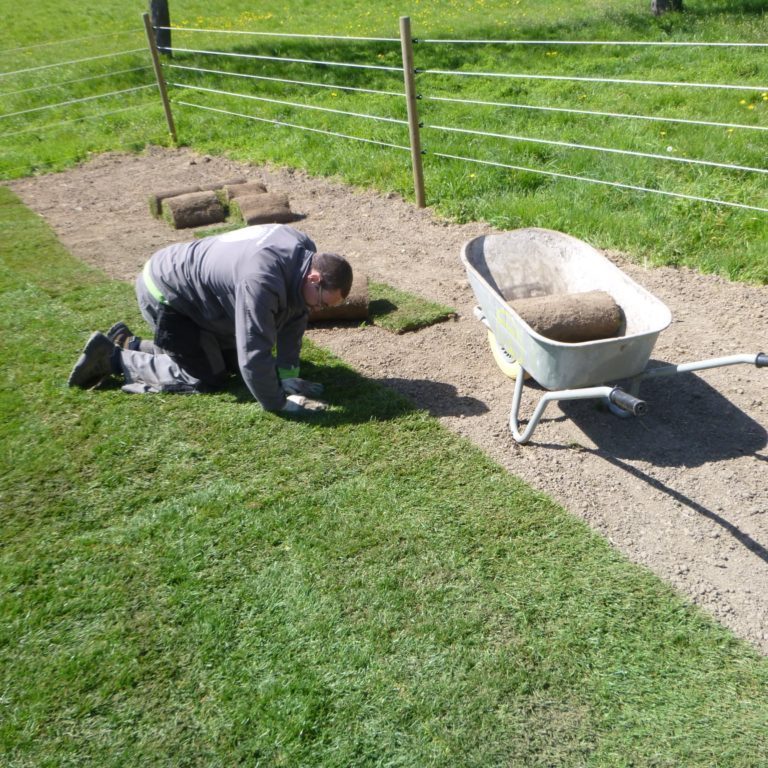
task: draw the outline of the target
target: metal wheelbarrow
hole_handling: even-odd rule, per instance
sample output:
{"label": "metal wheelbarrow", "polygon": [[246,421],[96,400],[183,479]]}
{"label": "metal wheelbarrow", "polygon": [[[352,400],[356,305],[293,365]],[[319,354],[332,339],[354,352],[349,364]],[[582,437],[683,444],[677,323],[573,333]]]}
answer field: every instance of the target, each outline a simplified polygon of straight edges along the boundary
{"label": "metal wheelbarrow", "polygon": [[[738,364],[768,367],[768,355],[762,353],[737,355],[645,369],[659,334],[671,323],[671,314],[666,305],[630,278],[590,245],[563,233],[539,228],[524,228],[500,234],[474,238],[463,245],[461,258],[478,305],[474,314],[486,325],[495,359],[504,372],[516,379],[509,424],[514,439],[522,445],[529,441],[548,404],[559,400],[602,399],[616,415],[641,416],[647,412],[647,404],[638,397],[640,384],[645,379]],[[607,292],[623,311],[623,322],[616,337],[573,343],[555,341],[536,332],[508,303],[530,297],[580,293],[595,290]],[[519,412],[525,380],[529,376],[547,391],[540,399],[524,429],[520,431]],[[625,389],[610,382],[629,380]]]}

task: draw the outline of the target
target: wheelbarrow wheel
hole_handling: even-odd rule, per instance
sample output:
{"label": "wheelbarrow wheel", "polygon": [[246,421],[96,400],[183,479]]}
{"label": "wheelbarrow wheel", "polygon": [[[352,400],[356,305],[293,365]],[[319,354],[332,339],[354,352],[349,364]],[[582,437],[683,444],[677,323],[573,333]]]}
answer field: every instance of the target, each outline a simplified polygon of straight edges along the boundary
{"label": "wheelbarrow wheel", "polygon": [[[522,370],[520,364],[505,348],[500,345],[493,332],[489,329],[488,334],[488,341],[495,361],[502,372],[512,380],[516,380]],[[526,372],[525,379],[529,379],[530,375]]]}

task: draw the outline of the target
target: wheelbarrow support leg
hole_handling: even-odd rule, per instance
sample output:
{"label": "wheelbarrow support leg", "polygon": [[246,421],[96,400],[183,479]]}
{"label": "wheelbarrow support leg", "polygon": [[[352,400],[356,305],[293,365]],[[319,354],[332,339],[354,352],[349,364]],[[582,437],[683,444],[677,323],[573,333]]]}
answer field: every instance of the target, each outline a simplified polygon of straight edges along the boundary
{"label": "wheelbarrow support leg", "polygon": [[643,401],[617,387],[601,386],[577,389],[546,392],[540,399],[522,434],[519,430],[519,421],[518,417],[525,377],[522,368],[516,380],[509,420],[510,431],[518,444],[525,444],[529,441],[547,406],[551,401],[568,400],[603,399],[622,411],[639,416],[645,414],[646,406]]}

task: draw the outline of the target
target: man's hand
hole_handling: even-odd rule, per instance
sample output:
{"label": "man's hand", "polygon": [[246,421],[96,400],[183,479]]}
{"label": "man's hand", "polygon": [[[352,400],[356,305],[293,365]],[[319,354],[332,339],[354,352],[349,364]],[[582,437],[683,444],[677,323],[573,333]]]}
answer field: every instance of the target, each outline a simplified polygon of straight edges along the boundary
{"label": "man's hand", "polygon": [[280,383],[283,390],[286,394],[293,395],[301,395],[311,397],[315,397],[323,393],[323,384],[308,381],[298,377],[282,379]]}
{"label": "man's hand", "polygon": [[283,413],[299,415],[305,415],[314,412],[325,410],[328,408],[327,403],[321,401],[309,399],[301,395],[289,395],[286,400],[285,404],[281,410]]}

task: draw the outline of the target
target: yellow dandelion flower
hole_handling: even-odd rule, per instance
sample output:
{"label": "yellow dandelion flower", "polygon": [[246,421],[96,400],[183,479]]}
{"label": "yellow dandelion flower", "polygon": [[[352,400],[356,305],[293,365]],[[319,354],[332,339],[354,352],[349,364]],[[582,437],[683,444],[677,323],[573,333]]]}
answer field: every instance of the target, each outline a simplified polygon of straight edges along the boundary
{"label": "yellow dandelion flower", "polygon": [[749,104],[747,108],[750,110],[753,110],[755,107],[755,105],[753,104]]}
{"label": "yellow dandelion flower", "polygon": [[747,103],[745,99],[742,99],[738,102],[742,105],[745,105]]}

